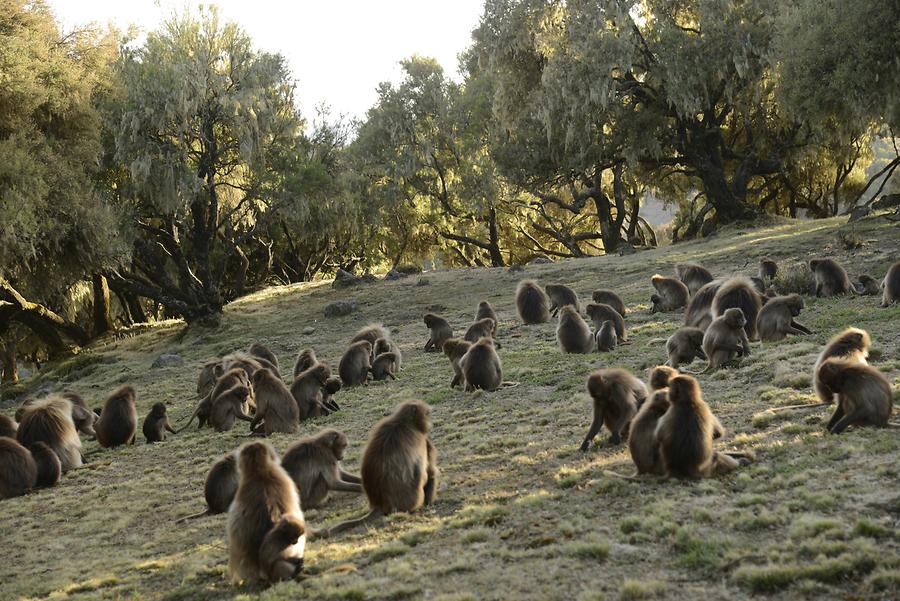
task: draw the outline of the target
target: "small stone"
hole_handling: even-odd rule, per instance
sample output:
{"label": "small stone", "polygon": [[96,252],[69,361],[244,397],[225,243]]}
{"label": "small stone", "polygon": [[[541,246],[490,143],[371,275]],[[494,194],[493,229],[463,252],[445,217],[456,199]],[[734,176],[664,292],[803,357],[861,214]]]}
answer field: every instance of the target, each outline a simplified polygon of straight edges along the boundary
{"label": "small stone", "polygon": [[422,277],[423,278],[419,278],[416,285],[419,286],[427,286],[431,284],[430,280],[428,278]]}
{"label": "small stone", "polygon": [[316,330],[314,327],[308,326],[302,329],[301,334],[304,335],[309,335],[313,334]]}
{"label": "small stone", "polygon": [[324,312],[325,317],[336,317],[349,315],[349,314],[358,309],[358,303],[353,300],[338,300],[326,306]]}
{"label": "small stone", "polygon": [[407,277],[407,275],[395,269],[392,269],[384,275],[384,280],[393,281],[401,279]]}
{"label": "small stone", "polygon": [[157,368],[174,367],[180,367],[184,365],[184,360],[180,355],[174,354],[162,354],[154,360],[151,367],[155,369]]}
{"label": "small stone", "polygon": [[360,278],[342,269],[338,269],[335,275],[335,278],[333,284],[333,288],[342,288],[352,286],[359,283]]}

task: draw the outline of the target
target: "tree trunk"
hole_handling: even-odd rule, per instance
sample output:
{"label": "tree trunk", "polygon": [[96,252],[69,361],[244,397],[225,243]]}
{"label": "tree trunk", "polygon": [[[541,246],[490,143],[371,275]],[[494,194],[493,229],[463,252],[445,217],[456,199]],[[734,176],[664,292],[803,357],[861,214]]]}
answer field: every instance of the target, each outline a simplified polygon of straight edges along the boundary
{"label": "tree trunk", "polygon": [[492,266],[497,267],[503,267],[505,264],[499,245],[499,236],[496,217],[496,208],[490,207],[488,218],[489,234],[488,250],[491,258]]}
{"label": "tree trunk", "polygon": [[114,330],[114,326],[110,314],[110,290],[106,279],[102,274],[92,274],[93,302],[93,336],[97,337],[101,335]]}
{"label": "tree trunk", "polygon": [[81,326],[67,320],[41,304],[28,301],[6,280],[0,279],[0,302],[3,306],[4,319],[18,322],[30,330],[47,345],[49,355],[56,356],[72,353],[75,349],[74,345],[66,341],[63,336],[81,346],[86,345],[90,339],[87,333]]}
{"label": "tree trunk", "polygon": [[10,335],[1,339],[2,345],[0,345],[0,363],[2,363],[2,376],[0,376],[0,383],[9,385],[18,383],[19,379],[18,369],[16,357],[16,351],[17,345],[14,336]]}

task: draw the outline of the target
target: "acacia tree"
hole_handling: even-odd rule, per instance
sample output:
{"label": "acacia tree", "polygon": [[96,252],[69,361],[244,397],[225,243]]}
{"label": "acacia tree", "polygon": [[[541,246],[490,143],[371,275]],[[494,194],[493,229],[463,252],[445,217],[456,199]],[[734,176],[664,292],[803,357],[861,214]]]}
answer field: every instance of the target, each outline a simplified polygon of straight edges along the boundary
{"label": "acacia tree", "polygon": [[128,170],[119,190],[121,203],[131,220],[135,238],[132,263],[109,272],[111,287],[161,303],[170,314],[180,315],[191,321],[217,315],[226,301],[245,291],[249,264],[245,246],[259,244],[259,233],[267,224],[266,217],[297,199],[284,191],[285,166],[289,165],[301,139],[303,123],[294,106],[294,85],[282,57],[254,50],[249,36],[233,23],[222,23],[214,9],[195,16],[185,15],[171,19],[158,31],[150,34],[142,48],[126,48],[120,63],[125,95],[117,113],[116,157]]}

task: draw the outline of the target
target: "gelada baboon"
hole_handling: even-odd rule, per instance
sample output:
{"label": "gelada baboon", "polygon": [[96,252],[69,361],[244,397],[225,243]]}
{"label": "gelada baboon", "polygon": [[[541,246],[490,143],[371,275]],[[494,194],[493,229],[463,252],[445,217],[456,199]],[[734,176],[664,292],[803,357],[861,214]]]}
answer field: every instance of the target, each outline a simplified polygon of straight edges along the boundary
{"label": "gelada baboon", "polygon": [[219,395],[214,399],[210,413],[209,424],[218,432],[230,431],[236,420],[245,421],[249,423],[253,423],[253,417],[245,412],[253,393],[251,388],[238,384]]}
{"label": "gelada baboon", "polygon": [[572,289],[567,286],[559,284],[549,284],[545,286],[545,291],[550,300],[550,305],[549,309],[552,317],[556,317],[561,308],[568,305],[574,306],[576,312],[580,310],[580,306],[577,294]]}
{"label": "gelada baboon", "polygon": [[372,364],[371,371],[373,379],[377,381],[381,381],[389,379],[396,380],[395,369],[397,362],[397,354],[393,352],[385,352],[376,356]]}
{"label": "gelada baboon", "polygon": [[707,358],[702,348],[704,335],[704,331],[696,327],[685,326],[680,328],[667,339],[666,344],[666,349],[668,358],[667,365],[673,368],[677,369],[683,364],[691,364],[695,358],[703,359]]}
{"label": "gelada baboon", "polygon": [[842,358],[852,360],[861,364],[866,364],[871,344],[870,336],[865,330],[851,327],[832,337],[817,358],[813,372],[814,388],[817,395],[824,404],[831,404],[834,400],[834,392],[822,384],[818,376],[819,368],[825,360],[832,358]]}
{"label": "gelada baboon", "polygon": [[[75,425],[75,430],[93,438],[96,436],[94,425],[98,418],[99,414],[88,408],[87,404],[81,396],[76,393],[66,391],[58,395],[70,402],[72,418]],[[35,399],[28,399],[17,410],[15,414],[16,420],[21,421],[23,415],[28,406],[34,403]]]}
{"label": "gelada baboon", "polygon": [[465,382],[460,362],[462,358],[468,351],[471,347],[472,343],[455,338],[452,338],[445,341],[443,347],[443,351],[450,361],[454,371],[454,376],[449,385],[453,388],[458,385],[465,386]]}
{"label": "gelada baboon", "polygon": [[654,366],[649,370],[648,379],[648,384],[650,391],[656,391],[668,387],[670,380],[680,374],[678,370],[666,365]]}
{"label": "gelada baboon", "polygon": [[841,295],[850,293],[852,286],[848,275],[842,266],[832,259],[813,259],[809,261],[809,266],[815,278],[815,293],[816,297],[827,296]]}
{"label": "gelada baboon", "polygon": [[658,293],[651,296],[651,313],[672,311],[680,309],[688,304],[690,294],[687,286],[681,281],[677,279],[656,274],[651,277],[651,283]]}
{"label": "gelada baboon", "polygon": [[650,397],[641,407],[631,422],[628,441],[630,454],[639,474],[648,474],[663,475],[665,470],[660,457],[659,442],[656,436],[656,431],[660,418],[669,410],[668,391],[667,387],[654,391]]}
{"label": "gelada baboon", "polygon": [[429,338],[426,342],[424,349],[427,352],[433,352],[441,350],[445,341],[453,337],[453,331],[448,321],[442,317],[432,313],[426,313],[423,318],[425,325],[429,328],[430,332]]}
{"label": "gelada baboon", "polygon": [[376,341],[380,338],[390,339],[391,338],[389,333],[385,327],[379,324],[369,324],[358,331],[350,341],[350,346],[361,341],[366,341],[370,343],[370,347],[374,347]]}
{"label": "gelada baboon", "polygon": [[62,472],[62,465],[60,459],[52,449],[44,442],[36,442],[30,446],[29,450],[36,465],[37,472],[35,487],[50,487],[54,486],[59,482]]}
{"label": "gelada baboon", "polygon": [[252,378],[253,374],[260,369],[268,369],[277,374],[278,372],[275,366],[265,359],[240,351],[228,355],[222,358],[220,374],[233,369],[242,369],[246,374],[248,378]]}
{"label": "gelada baboon", "polygon": [[[473,343],[484,337],[489,337],[493,338],[493,333],[496,328],[496,324],[492,318],[484,318],[472,324],[465,333],[464,340]],[[495,345],[499,347],[499,343],[495,340]]]}
{"label": "gelada baboon", "polygon": [[713,439],[716,432],[723,432],[721,426],[702,397],[699,384],[692,376],[681,375],[671,379],[668,393],[669,409],[659,419],[656,432],[664,474],[668,477],[691,479],[698,479],[726,472],[739,467],[740,463],[733,456],[713,451]]}
{"label": "gelada baboon", "polygon": [[895,262],[889,269],[882,284],[883,292],[882,307],[887,307],[894,303],[900,302],[900,262]]}
{"label": "gelada baboon", "polygon": [[296,552],[296,546],[301,537],[305,534],[305,524],[301,519],[294,515],[287,514],[282,516],[266,534],[262,540],[259,555],[259,561],[263,579],[270,583],[290,580],[294,578],[302,571],[303,565],[302,553],[298,556]]}
{"label": "gelada baboon", "polygon": [[614,323],[610,319],[602,322],[595,335],[595,339],[597,346],[597,350],[600,352],[608,352],[616,349],[618,342],[618,337],[616,333]]}
{"label": "gelada baboon", "polygon": [[870,296],[876,296],[881,294],[881,283],[871,276],[867,274],[863,274],[859,276],[859,284],[855,286],[857,293],[861,295]]}
{"label": "gelada baboon", "polygon": [[465,384],[465,391],[470,392],[476,389],[482,389],[486,391],[494,391],[501,387],[503,382],[502,365],[491,338],[483,338],[472,345],[459,362]]}
{"label": "gelada baboon", "polygon": [[223,372],[221,359],[215,359],[205,363],[202,367],[198,376],[197,387],[197,394],[200,399],[207,397],[214,387],[216,382]]}
{"label": "gelada baboon", "polygon": [[282,466],[294,481],[301,495],[301,506],[307,509],[319,507],[327,500],[330,491],[340,491],[356,493],[363,493],[361,478],[343,470],[340,464],[349,441],[343,433],[333,429],[325,429],[313,436],[301,439],[291,446],[284,455],[281,462]]}
{"label": "gelada baboon", "polygon": [[302,373],[317,363],[318,363],[315,353],[313,349],[304,349],[299,353],[294,366],[293,373],[293,378],[296,379]]}
{"label": "gelada baboon", "polygon": [[327,365],[319,363],[302,372],[295,380],[290,388],[290,392],[298,409],[298,421],[324,416],[330,414],[331,410],[325,405],[322,391],[331,377],[331,372]]}
{"label": "gelada baboon", "polygon": [[800,314],[804,307],[803,298],[797,294],[789,295],[772,298],[762,307],[757,317],[757,330],[760,340],[766,342],[783,340],[788,334],[797,335],[807,335],[813,333],[808,328],[794,319]]}
{"label": "gelada baboon", "polygon": [[702,349],[708,360],[708,365],[704,372],[708,372],[732,361],[737,357],[750,356],[749,340],[745,331],[745,318],[740,308],[729,308],[719,317],[713,320],[703,337]]}
{"label": "gelada baboon", "polygon": [[714,297],[723,284],[723,280],[714,280],[704,286],[693,295],[685,311],[685,325],[689,327],[695,327],[705,330],[709,325],[713,318],[711,309]]}
{"label": "gelada baboon", "polygon": [[136,398],[134,387],[126,385],[114,391],[106,400],[100,417],[95,426],[98,443],[105,448],[110,448],[128,444],[134,444],[137,425]]}
{"label": "gelada baboon", "polygon": [[396,374],[400,371],[402,364],[402,353],[399,346],[392,339],[384,338],[378,338],[373,346],[373,357],[377,358],[380,355],[386,353],[393,353],[394,357],[393,358],[394,362],[392,371]]}
{"label": "gelada baboon", "polygon": [[0,499],[5,499],[23,495],[35,487],[37,476],[37,467],[32,456],[26,448],[13,439],[6,437],[0,437],[0,483]]}
{"label": "gelada baboon", "polygon": [[143,421],[142,427],[142,431],[147,443],[152,443],[165,441],[169,432],[176,433],[169,423],[167,415],[167,409],[165,403],[161,402],[157,402],[152,406],[150,411]]}
{"label": "gelada baboon", "polygon": [[563,353],[589,353],[594,346],[595,342],[590,328],[573,305],[564,305],[559,312],[558,324],[556,332],[559,346]]}
{"label": "gelada baboon", "polygon": [[591,318],[593,326],[599,330],[602,326],[604,322],[609,321],[613,324],[619,343],[626,342],[627,340],[624,320],[620,314],[611,306],[603,303],[589,303],[586,308],[587,315]]}
{"label": "gelada baboon", "polygon": [[263,369],[254,373],[252,383],[257,409],[250,424],[250,429],[256,432],[261,421],[263,421],[263,427],[262,432],[267,436],[275,432],[288,433],[296,432],[299,424],[299,412],[298,405],[291,392],[280,378],[267,369]]}
{"label": "gelada baboon", "polygon": [[[245,370],[237,367],[222,373],[209,393],[201,399],[185,425],[178,429],[175,433],[179,433],[189,427],[195,417],[198,417],[198,430],[208,423],[212,426],[210,419],[216,399],[223,394],[239,386],[250,391],[250,380]],[[247,400],[246,406],[242,408],[244,413],[250,410],[252,395]]]}
{"label": "gelada baboon", "polygon": [[494,322],[494,328],[490,335],[496,337],[497,331],[497,327],[499,323],[498,318],[491,304],[487,301],[480,301],[478,305],[474,321],[479,321],[486,318],[491,318]]}
{"label": "gelada baboon", "polygon": [[626,309],[623,301],[616,293],[610,290],[599,289],[592,292],[592,299],[594,303],[602,304],[606,304],[612,307],[624,318],[626,315]]}
{"label": "gelada baboon", "polygon": [[398,406],[393,414],[381,420],[373,429],[362,458],[361,471],[362,484],[370,506],[370,511],[366,516],[342,523],[329,529],[325,534],[330,535],[349,529],[394,512],[412,512],[433,502],[436,496],[439,475],[436,452],[428,437],[431,427],[429,406],[421,401],[409,401]]}
{"label": "gelada baboon", "polygon": [[371,367],[372,344],[367,340],[360,340],[350,345],[340,360],[338,369],[340,377],[344,386],[357,386],[366,384]]}
{"label": "gelada baboon", "polygon": [[728,308],[740,308],[746,322],[744,328],[749,340],[758,340],[758,334],[756,328],[756,320],[762,305],[762,298],[753,285],[747,278],[732,278],[725,282],[716,293],[713,299],[711,309],[713,319],[721,317]]}
{"label": "gelada baboon", "polygon": [[886,427],[892,411],[893,401],[893,394],[890,382],[880,371],[868,365],[849,359],[826,359],[819,368],[817,378],[823,387],[826,387],[837,395],[837,407],[827,426],[828,431],[833,434],[841,434],[849,425]]}
{"label": "gelada baboon", "polygon": [[341,390],[342,385],[340,379],[337,377],[328,377],[322,388],[322,404],[328,411],[339,411],[340,409],[339,405],[334,401],[333,396]]}
{"label": "gelada baboon", "polygon": [[18,425],[13,419],[4,414],[0,414],[0,437],[4,437],[15,438]]}
{"label": "gelada baboon", "polygon": [[248,353],[259,359],[261,359],[269,363],[275,370],[277,374],[279,370],[279,363],[275,354],[269,349],[261,343],[254,343],[248,348]]}
{"label": "gelada baboon", "polygon": [[702,287],[714,279],[711,273],[706,268],[694,263],[684,263],[675,265],[675,272],[677,277],[688,289],[690,296],[693,296]]}
{"label": "gelada baboon", "polygon": [[[293,516],[303,522],[303,515],[296,486],[287,473],[280,465],[278,456],[272,447],[263,441],[247,443],[238,451],[239,483],[237,491],[228,512],[227,528],[229,555],[228,569],[233,581],[252,580],[261,577],[260,551],[264,537],[283,515]],[[306,535],[302,535],[288,552],[292,558],[302,563]]]}
{"label": "gelada baboon", "polygon": [[22,416],[16,435],[18,442],[28,448],[38,442],[45,442],[59,457],[64,472],[82,466],[84,461],[81,452],[82,445],[72,417],[72,402],[59,395],[52,395],[43,399],[34,401],[27,406]]}
{"label": "gelada baboon", "polygon": [[204,494],[207,505],[207,510],[181,518],[175,522],[179,523],[193,519],[227,512],[232,501],[237,491],[239,482],[236,457],[236,453],[228,453],[215,462],[207,474],[204,487]]}
{"label": "gelada baboon", "polygon": [[775,279],[778,269],[776,262],[766,257],[760,259],[758,273],[758,277],[765,282],[770,282]]}
{"label": "gelada baboon", "polygon": [[516,305],[519,316],[526,325],[544,323],[550,320],[549,306],[550,308],[550,301],[546,293],[540,287],[537,283],[531,280],[523,280],[518,285],[516,293]]}
{"label": "gelada baboon", "polygon": [[593,417],[589,430],[580,448],[581,452],[587,451],[596,435],[600,432],[601,428],[605,423],[611,434],[609,441],[613,446],[621,443],[623,435],[627,435],[629,423],[637,411],[638,404],[642,404],[647,395],[647,390],[643,383],[626,370],[614,368],[597,370],[590,375],[587,381],[587,389],[592,399]]}

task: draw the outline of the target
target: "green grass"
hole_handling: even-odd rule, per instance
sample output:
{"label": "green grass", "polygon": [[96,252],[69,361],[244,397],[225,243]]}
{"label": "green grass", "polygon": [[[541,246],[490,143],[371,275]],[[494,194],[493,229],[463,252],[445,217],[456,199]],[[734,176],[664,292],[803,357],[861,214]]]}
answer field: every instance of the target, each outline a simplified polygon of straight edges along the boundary
{"label": "green grass", "polygon": [[[2,412],[12,414],[16,402],[6,397],[67,389],[81,393],[93,407],[123,381],[136,385],[141,417],[155,401],[167,401],[172,419],[183,419],[194,409],[197,370],[207,359],[261,341],[276,352],[287,375],[298,351],[309,346],[334,367],[354,330],[371,321],[389,326],[405,355],[400,380],[339,392],[340,413],[303,425],[298,435],[273,435],[271,442],[282,453],[296,437],[332,426],[350,436],[345,468],[356,471],[370,427],[402,399],[421,398],[431,403],[442,477],[437,503],[414,515],[392,515],[375,526],[308,544],[303,582],[233,587],[226,578],[225,517],[218,515],[175,527],[174,519],[203,508],[202,482],[212,461],[246,441],[243,428],[222,434],[191,429],[163,443],[106,451],[85,440],[88,465],[65,476],[58,487],[0,503],[0,537],[5,554],[0,566],[0,599],[261,599],[265,600],[480,599],[758,599],[760,594],[821,599],[896,599],[900,585],[898,430],[852,429],[837,437],[825,433],[828,408],[770,413],[768,408],[813,401],[810,373],[820,347],[838,330],[853,324],[871,331],[874,360],[896,387],[900,381],[900,307],[880,309],[876,297],[809,298],[801,319],[815,334],[752,347],[753,354],[733,368],[699,376],[705,398],[728,430],[718,448],[755,450],[758,462],[731,475],[699,483],[619,480],[603,472],[633,473],[626,446],[608,447],[604,430],[597,446],[584,455],[577,450],[590,422],[590,402],[583,386],[588,373],[596,367],[621,366],[640,374],[665,359],[662,339],[681,325],[681,314],[648,314],[649,277],[687,259],[702,262],[717,275],[754,274],[759,256],[771,256],[785,267],[784,285],[802,290],[809,278],[788,269],[818,255],[838,257],[854,276],[865,271],[879,277],[900,254],[898,229],[881,219],[865,219],[855,227],[865,246],[848,252],[837,242],[842,220],[784,221],[758,230],[726,230],[709,239],[636,254],[565,261],[512,273],[503,268],[429,272],[430,286],[416,287],[417,276],[338,292],[324,282],[268,289],[229,305],[218,330],[188,329],[172,320],[133,337],[97,343],[78,356],[50,366],[15,389],[3,391]],[[512,293],[520,277],[570,285],[586,300],[597,287],[618,289],[628,308],[629,343],[605,355],[563,355],[557,350],[553,323],[525,327],[516,318]],[[427,334],[420,317],[430,305],[444,305],[443,313],[461,334],[483,298],[498,310],[505,378],[520,384],[494,393],[466,394],[448,387],[453,372],[443,355],[421,353]],[[338,493],[322,508],[305,512],[312,528],[361,515],[364,499]],[[342,297],[359,301],[359,313],[325,320],[323,306]],[[186,360],[183,368],[150,369],[153,360],[164,351],[178,353]]]}

